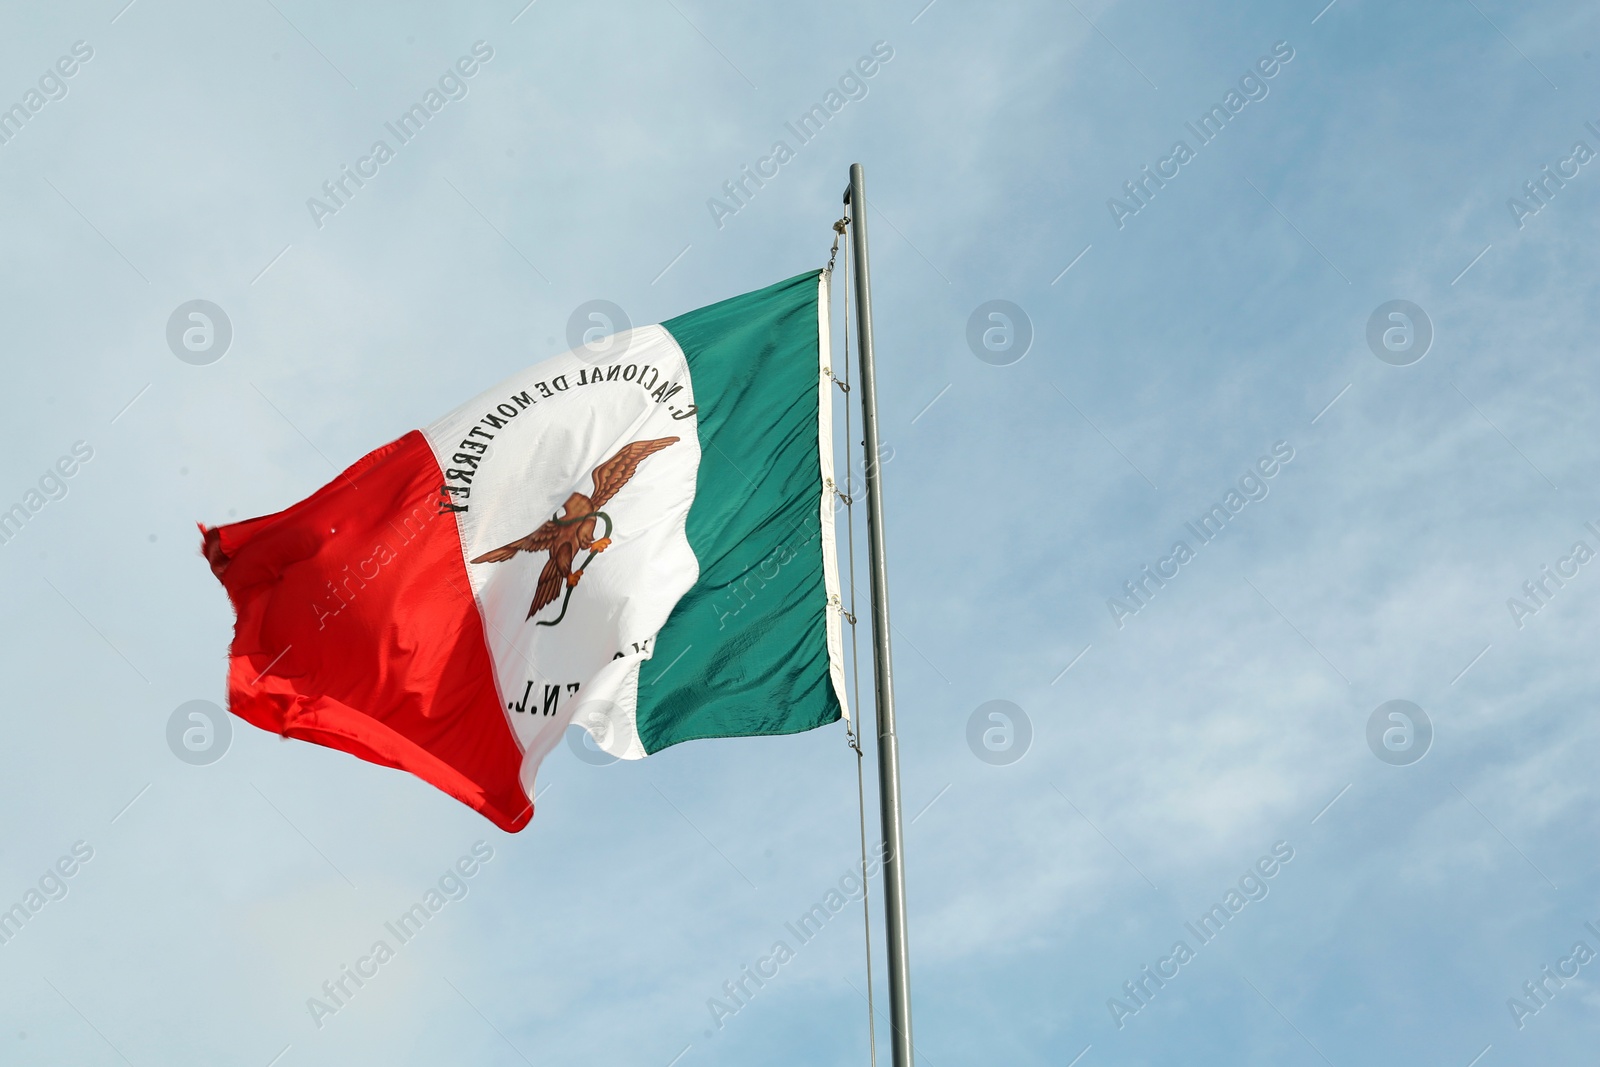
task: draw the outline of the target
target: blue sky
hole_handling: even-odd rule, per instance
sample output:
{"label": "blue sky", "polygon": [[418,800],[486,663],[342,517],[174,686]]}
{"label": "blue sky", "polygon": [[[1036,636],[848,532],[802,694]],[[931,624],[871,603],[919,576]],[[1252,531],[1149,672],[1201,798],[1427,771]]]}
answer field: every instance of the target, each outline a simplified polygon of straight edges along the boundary
{"label": "blue sky", "polygon": [[[1565,164],[1578,140],[1600,152],[1600,14],[1555,2],[1312,3],[814,4],[776,14],[710,0],[360,5],[112,0],[9,12],[0,42],[0,103],[20,102],[79,40],[92,50],[0,151],[6,346],[0,508],[20,502],[79,441],[92,453],[0,550],[8,740],[0,756],[0,901],[64,886],[0,952],[0,1063],[396,1063],[857,1064],[867,1056],[860,916],[842,912],[718,1032],[705,1004],[847,872],[856,850],[853,767],[839,727],[792,738],[686,744],[639,763],[595,767],[557,750],[534,824],[514,837],[408,776],[238,725],[220,762],[192,767],[167,747],[168,718],[187,700],[223,700],[231,611],[196,550],[195,524],[271,513],[310,493],[346,464],[525,365],[564,350],[572,312],[600,298],[647,324],[823,264],[850,162],[867,166],[905,798],[916,1039],[925,1065],[1576,1063],[1595,1046],[1598,961],[1532,999],[1523,986],[1600,941],[1600,867],[1594,862],[1598,564],[1570,562],[1575,541],[1599,550],[1593,285],[1600,164]],[[319,1029],[305,1006],[480,839],[494,851],[455,900]],[[320,226],[306,205],[479,40],[494,51],[433,121]],[[1293,57],[1121,227],[1106,202],[1161,159],[1281,41]],[[1131,617],[1107,607],[1281,441],[1293,457]],[[167,347],[167,319],[194,298],[221,306],[234,334],[220,361],[191,366]],[[988,700],[1013,701],[1033,727],[1022,759],[996,767],[968,749],[968,720]],[[1421,307],[1434,333],[1424,357],[1397,367],[1367,345],[1368,318],[1395,299]],[[967,345],[969,318],[997,298],[1021,307],[1034,336],[1021,360],[994,366]],[[1368,742],[1369,719],[1391,699],[1423,708],[1433,735],[1419,762],[1385,763]],[[881,41],[893,54],[807,145],[786,130]],[[1186,931],[1281,842],[1292,854],[1208,944]],[[707,202],[784,138],[796,152],[746,205],[719,220]],[[1181,939],[1194,953],[1142,1006],[1122,990]],[[1520,621],[1506,603],[1547,566],[1578,569]],[[1570,175],[1522,225],[1507,203],[1548,166]]]}

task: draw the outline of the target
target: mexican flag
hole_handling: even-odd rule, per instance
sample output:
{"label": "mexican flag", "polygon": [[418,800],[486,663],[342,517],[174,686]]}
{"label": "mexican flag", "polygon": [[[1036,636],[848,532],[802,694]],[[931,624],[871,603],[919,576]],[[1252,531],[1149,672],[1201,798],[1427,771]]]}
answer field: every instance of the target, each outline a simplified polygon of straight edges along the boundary
{"label": "mexican flag", "polygon": [[237,612],[228,683],[230,711],[262,729],[339,749],[378,764],[407,769],[514,832],[529,823],[537,768],[573,721],[586,728],[605,752],[631,760],[692,739],[794,733],[834,722],[845,710],[839,592],[835,561],[827,272],[812,272],[654,325],[631,330],[529,367],[438,419],[368,454],[311,496],[281,513],[203,530],[203,552]]}

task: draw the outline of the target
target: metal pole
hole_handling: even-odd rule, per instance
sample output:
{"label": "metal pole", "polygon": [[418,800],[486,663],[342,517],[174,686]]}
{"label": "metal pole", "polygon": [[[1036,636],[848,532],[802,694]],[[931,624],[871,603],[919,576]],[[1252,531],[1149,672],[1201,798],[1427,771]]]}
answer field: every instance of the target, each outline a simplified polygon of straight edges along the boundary
{"label": "metal pole", "polygon": [[883,872],[893,1067],[913,1067],[913,1055],[899,773],[892,680],[892,665],[879,452],[864,176],[861,164],[852,164],[845,200],[850,209],[861,376],[860,381],[864,435],[867,531],[871,588],[880,807],[884,852]]}

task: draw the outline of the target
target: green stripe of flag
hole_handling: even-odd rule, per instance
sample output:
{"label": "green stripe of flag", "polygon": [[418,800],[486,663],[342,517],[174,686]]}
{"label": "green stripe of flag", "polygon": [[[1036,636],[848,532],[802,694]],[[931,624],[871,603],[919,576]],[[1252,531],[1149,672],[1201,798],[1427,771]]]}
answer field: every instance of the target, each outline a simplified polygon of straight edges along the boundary
{"label": "green stripe of flag", "polygon": [[637,729],[647,753],[691,739],[800,732],[837,721],[842,711],[830,677],[827,629],[829,607],[820,512],[823,468],[819,442],[819,273],[815,270],[763,289],[706,307],[663,323],[685,353],[693,382],[702,457],[685,533],[699,564],[699,579],[671,613],[639,678]]}

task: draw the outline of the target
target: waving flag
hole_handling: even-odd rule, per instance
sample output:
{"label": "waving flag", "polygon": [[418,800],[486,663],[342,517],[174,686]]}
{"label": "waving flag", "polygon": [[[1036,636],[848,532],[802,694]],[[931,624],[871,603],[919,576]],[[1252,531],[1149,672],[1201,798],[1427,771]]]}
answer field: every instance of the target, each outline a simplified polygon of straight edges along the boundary
{"label": "waving flag", "polygon": [[537,766],[575,720],[610,754],[633,759],[691,739],[799,732],[838,720],[845,706],[832,514],[831,411],[826,272],[811,273],[533,365],[437,420],[367,455],[309,498],[277,514],[204,530],[203,551],[238,614],[229,673],[229,710],[258,727],[410,771],[514,832],[528,824]]}

